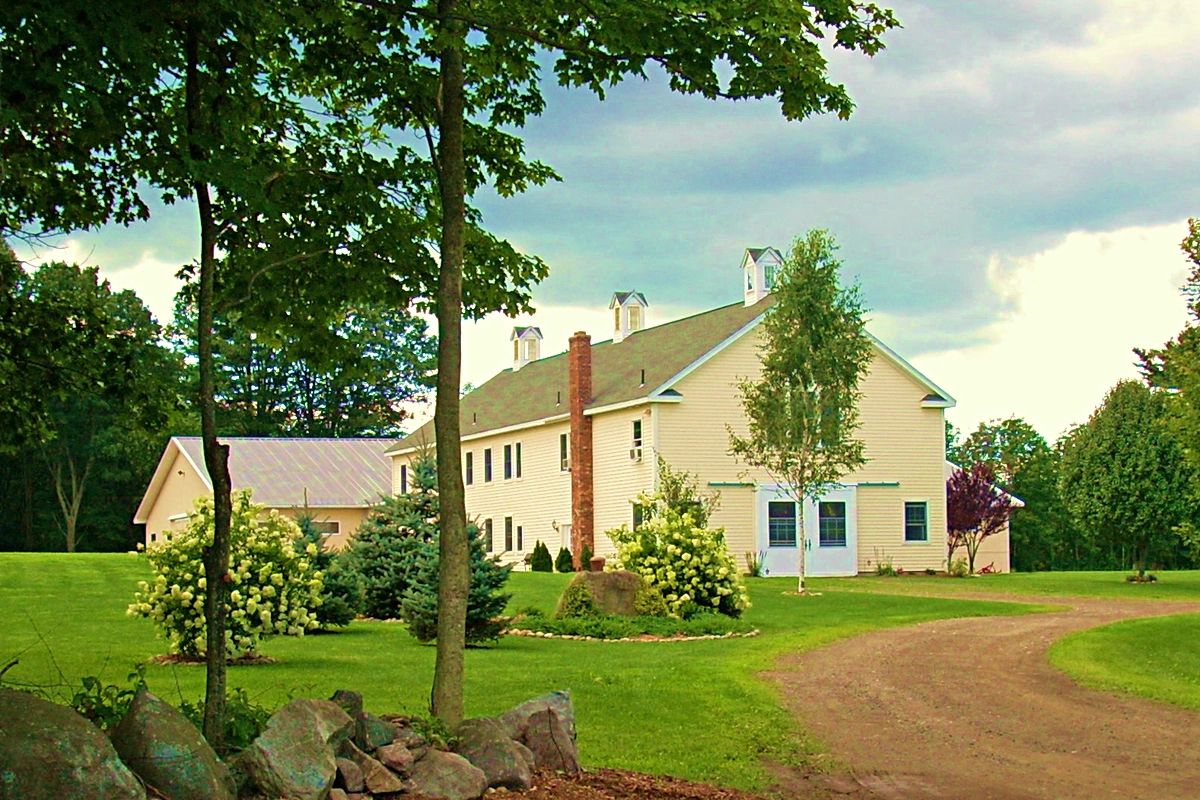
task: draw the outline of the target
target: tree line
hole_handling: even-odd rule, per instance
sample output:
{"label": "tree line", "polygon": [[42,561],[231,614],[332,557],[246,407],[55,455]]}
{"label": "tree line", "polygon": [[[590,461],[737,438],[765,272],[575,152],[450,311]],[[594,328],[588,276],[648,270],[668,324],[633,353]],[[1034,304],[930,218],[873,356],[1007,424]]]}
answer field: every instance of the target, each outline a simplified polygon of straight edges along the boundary
{"label": "tree line", "polygon": [[[114,291],[95,268],[54,261],[27,271],[7,248],[0,256],[5,277],[0,297],[0,339],[4,344],[5,411],[12,422],[0,432],[0,550],[51,551],[126,551],[143,538],[131,519],[170,435],[197,435],[195,310],[184,291],[178,297],[173,322],[163,328],[133,291]],[[218,317],[214,345],[218,415],[229,436],[396,436],[402,432],[409,404],[425,398],[436,343],[423,319],[409,311],[366,305],[345,308],[322,337],[269,338],[242,324],[234,315]]]}
{"label": "tree line", "polygon": [[1176,569],[1200,567],[1200,454],[1194,444],[1200,440],[1200,220],[1191,219],[1181,248],[1192,269],[1182,290],[1188,305],[1190,321],[1176,337],[1160,347],[1135,350],[1143,380],[1123,380],[1110,389],[1086,422],[1072,427],[1052,444],[1020,417],[984,422],[964,437],[947,423],[947,458],[963,467],[984,463],[1001,486],[1027,503],[1011,519],[1011,557],[1013,570]]}

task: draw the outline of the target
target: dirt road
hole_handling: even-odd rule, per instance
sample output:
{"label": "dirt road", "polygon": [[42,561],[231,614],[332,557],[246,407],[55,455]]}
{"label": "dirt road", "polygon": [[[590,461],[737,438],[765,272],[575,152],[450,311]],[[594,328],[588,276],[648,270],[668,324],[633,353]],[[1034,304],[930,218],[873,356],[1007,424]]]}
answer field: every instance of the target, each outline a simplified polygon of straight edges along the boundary
{"label": "dirt road", "polygon": [[1069,611],[1011,617],[956,619],[870,633],[783,660],[771,675],[803,729],[812,733],[843,768],[815,781],[810,774],[803,783],[833,797],[904,799],[1025,800],[1200,799],[1200,713],[1137,698],[1119,696],[1080,687],[1047,663],[1050,644],[1069,633],[1124,619],[1200,610],[1200,605],[1166,602],[1044,599],[1073,606]]}

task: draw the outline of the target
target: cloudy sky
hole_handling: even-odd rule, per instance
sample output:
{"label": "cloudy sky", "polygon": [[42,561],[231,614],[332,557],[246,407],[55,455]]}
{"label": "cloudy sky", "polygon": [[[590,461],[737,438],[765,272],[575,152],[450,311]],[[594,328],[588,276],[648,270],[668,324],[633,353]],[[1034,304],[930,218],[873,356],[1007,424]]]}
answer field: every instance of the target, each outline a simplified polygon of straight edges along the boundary
{"label": "cloudy sky", "polygon": [[[607,302],[613,290],[637,289],[648,295],[652,324],[740,299],[739,264],[743,247],[772,244],[782,248],[810,227],[828,227],[842,244],[846,278],[859,280],[872,313],[871,329],[959,400],[950,418],[962,429],[994,416],[1022,415],[1050,438],[1086,417],[1114,381],[1135,374],[1131,347],[1159,344],[1181,328],[1186,318],[1178,291],[1187,267],[1178,249],[1188,215],[1200,215],[1200,4],[1191,0],[967,3],[896,0],[893,6],[904,27],[889,36],[887,50],[872,60],[842,53],[831,66],[859,106],[850,122],[827,118],[787,124],[774,103],[713,103],[669,94],[662,79],[622,84],[602,104],[586,94],[547,87],[548,111],[524,132],[529,152],[557,168],[564,181],[513,200],[481,199],[487,225],[550,264],[551,276],[535,291],[536,322],[547,336],[543,352],[558,351],[575,328],[607,339]],[[191,210],[180,207],[130,230],[108,229],[64,241],[67,256],[101,265],[114,285],[137,290],[161,317],[169,313],[174,270],[196,250]],[[478,384],[507,364],[509,319],[493,319],[467,328],[464,379]]]}

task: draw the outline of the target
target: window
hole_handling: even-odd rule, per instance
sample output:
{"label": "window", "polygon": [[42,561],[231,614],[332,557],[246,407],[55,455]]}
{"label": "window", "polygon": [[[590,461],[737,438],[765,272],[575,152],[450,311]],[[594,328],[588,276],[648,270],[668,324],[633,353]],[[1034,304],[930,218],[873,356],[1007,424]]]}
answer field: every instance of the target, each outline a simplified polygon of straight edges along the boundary
{"label": "window", "polygon": [[845,547],[847,543],[847,531],[846,508],[845,502],[819,502],[818,507],[819,547]]}
{"label": "window", "polygon": [[569,471],[570,467],[568,443],[568,434],[562,433],[559,438],[560,471]]}
{"label": "window", "polygon": [[523,526],[517,526],[516,531],[516,547],[517,551],[524,551],[523,542]]}
{"label": "window", "polygon": [[764,267],[765,282],[765,288],[769,290],[774,289],[778,267],[776,264],[769,264]]}
{"label": "window", "polygon": [[514,542],[513,538],[514,530],[512,517],[505,517],[505,551],[512,551]]}
{"label": "window", "polygon": [[493,552],[494,547],[493,538],[493,525],[491,517],[484,520],[483,529],[484,546],[486,552]]}
{"label": "window", "polygon": [[640,528],[644,520],[644,509],[642,505],[635,503],[632,507],[632,529],[636,531]]}
{"label": "window", "polygon": [[406,464],[402,464],[400,470],[400,494],[408,494],[408,468]]}
{"label": "window", "polygon": [[318,532],[323,536],[331,536],[340,534],[340,523],[337,521],[319,521],[313,520],[309,523],[313,530]]}
{"label": "window", "polygon": [[621,330],[621,307],[618,305],[614,310],[614,330],[618,331]]}
{"label": "window", "polygon": [[928,524],[927,503],[923,501],[905,502],[905,542],[928,542]]}
{"label": "window", "polygon": [[642,419],[634,419],[632,425],[632,446],[635,448],[641,448],[643,443],[642,432]]}
{"label": "window", "polygon": [[492,452],[490,448],[485,448],[484,453],[484,482],[492,482]]}
{"label": "window", "polygon": [[157,534],[155,533],[151,533],[150,536],[150,541],[154,543],[157,539]]}
{"label": "window", "polygon": [[513,478],[513,450],[512,445],[505,444],[503,449],[504,461],[504,479],[507,480]]}
{"label": "window", "polygon": [[515,478],[522,478],[522,444],[519,442],[515,444]]}
{"label": "window", "polygon": [[796,504],[792,501],[770,501],[768,505],[768,527],[769,547],[795,547],[797,543],[796,518]]}
{"label": "window", "polygon": [[753,274],[754,272],[753,266],[746,269],[746,291],[749,292],[754,290]]}
{"label": "window", "polygon": [[474,480],[473,457],[473,452],[469,451],[465,453],[465,484],[469,486],[473,484]]}
{"label": "window", "polygon": [[642,325],[641,320],[641,314],[642,310],[640,306],[632,305],[628,308],[629,324],[630,331],[640,330]]}
{"label": "window", "polygon": [[520,347],[521,343],[519,339],[514,339],[513,343],[514,347],[514,361],[520,361]]}

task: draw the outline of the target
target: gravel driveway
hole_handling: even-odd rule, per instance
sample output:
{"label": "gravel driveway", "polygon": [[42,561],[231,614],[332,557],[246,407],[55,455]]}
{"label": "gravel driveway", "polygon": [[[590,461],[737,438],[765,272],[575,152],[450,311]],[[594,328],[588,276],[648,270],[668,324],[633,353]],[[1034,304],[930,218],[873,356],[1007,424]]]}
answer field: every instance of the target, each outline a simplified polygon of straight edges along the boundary
{"label": "gravel driveway", "polygon": [[800,783],[830,797],[989,800],[1200,799],[1200,713],[1146,700],[1082,688],[1047,663],[1049,645],[1069,633],[1124,619],[1200,610],[1196,603],[1047,598],[1041,601],[1072,606],[1068,611],[1007,617],[952,619],[869,633],[782,660],[770,675],[802,728],[820,740],[839,769],[815,780],[811,773]]}

